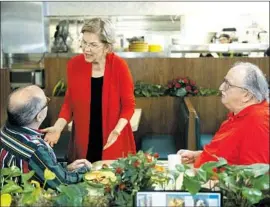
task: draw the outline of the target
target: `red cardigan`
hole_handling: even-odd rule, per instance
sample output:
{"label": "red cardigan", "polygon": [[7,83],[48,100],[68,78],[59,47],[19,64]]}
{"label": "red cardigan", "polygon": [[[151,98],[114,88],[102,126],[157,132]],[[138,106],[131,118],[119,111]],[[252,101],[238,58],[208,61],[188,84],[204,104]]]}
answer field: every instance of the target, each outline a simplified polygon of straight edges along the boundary
{"label": "red cardigan", "polygon": [[[79,159],[86,158],[88,148],[89,136],[89,125],[90,121],[91,88],[92,64],[85,61],[85,57],[81,54],[72,58],[68,63],[67,68],[67,89],[63,105],[58,118],[63,118],[69,122],[73,119],[73,131],[69,146],[69,152],[68,157],[70,162]],[[130,121],[131,118],[134,112],[135,104],[133,79],[130,72],[128,66],[125,61],[113,53],[111,53],[106,56],[106,60],[102,96],[102,116],[103,138],[103,145],[106,144],[109,134],[115,127],[120,118],[124,118]],[[116,159],[125,156],[129,153],[135,153],[136,150],[134,138],[130,122],[128,123],[122,131],[116,142],[102,153],[102,160],[109,160]]]}

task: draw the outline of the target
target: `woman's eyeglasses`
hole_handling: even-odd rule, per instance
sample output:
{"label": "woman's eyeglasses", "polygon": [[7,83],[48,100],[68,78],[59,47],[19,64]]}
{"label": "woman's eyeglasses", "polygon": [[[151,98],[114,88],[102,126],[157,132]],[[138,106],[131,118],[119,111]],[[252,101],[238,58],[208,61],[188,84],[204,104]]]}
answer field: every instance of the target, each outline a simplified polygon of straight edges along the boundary
{"label": "woman's eyeglasses", "polygon": [[83,48],[89,47],[89,48],[94,50],[99,48],[103,45],[102,44],[94,43],[96,42],[90,43],[88,43],[84,40],[82,40],[81,45]]}

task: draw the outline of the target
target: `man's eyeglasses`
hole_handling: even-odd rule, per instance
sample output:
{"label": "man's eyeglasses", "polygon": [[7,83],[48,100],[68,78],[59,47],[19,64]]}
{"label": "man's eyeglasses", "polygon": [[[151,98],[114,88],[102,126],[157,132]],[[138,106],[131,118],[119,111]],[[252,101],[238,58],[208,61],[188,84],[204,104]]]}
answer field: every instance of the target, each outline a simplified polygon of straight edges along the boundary
{"label": "man's eyeglasses", "polygon": [[82,40],[81,45],[83,48],[89,47],[89,48],[94,50],[99,48],[103,45],[102,44],[94,43],[96,42],[90,43],[88,43],[84,40]]}
{"label": "man's eyeglasses", "polygon": [[37,117],[38,114],[44,109],[48,106],[51,99],[48,97],[46,97],[46,103],[39,111],[36,115],[35,117]]}
{"label": "man's eyeglasses", "polygon": [[230,88],[232,88],[233,87],[242,89],[248,91],[248,89],[238,86],[230,84],[228,81],[229,80],[224,79],[223,84],[224,82],[224,85],[223,90],[226,91]]}
{"label": "man's eyeglasses", "polygon": [[41,111],[47,107],[48,106],[51,99],[48,97],[46,97],[46,102],[45,106],[42,107],[40,111]]}

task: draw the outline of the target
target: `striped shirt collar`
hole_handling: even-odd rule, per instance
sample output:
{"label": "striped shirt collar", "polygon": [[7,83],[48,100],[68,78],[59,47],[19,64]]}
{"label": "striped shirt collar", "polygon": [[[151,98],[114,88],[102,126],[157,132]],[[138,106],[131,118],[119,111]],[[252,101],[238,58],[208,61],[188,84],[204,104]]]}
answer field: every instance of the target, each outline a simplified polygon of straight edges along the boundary
{"label": "striped shirt collar", "polygon": [[45,135],[38,130],[33,129],[28,127],[23,127],[12,125],[8,122],[6,122],[5,127],[8,127],[6,128],[11,129],[23,134],[26,134],[32,136],[41,136],[41,137]]}

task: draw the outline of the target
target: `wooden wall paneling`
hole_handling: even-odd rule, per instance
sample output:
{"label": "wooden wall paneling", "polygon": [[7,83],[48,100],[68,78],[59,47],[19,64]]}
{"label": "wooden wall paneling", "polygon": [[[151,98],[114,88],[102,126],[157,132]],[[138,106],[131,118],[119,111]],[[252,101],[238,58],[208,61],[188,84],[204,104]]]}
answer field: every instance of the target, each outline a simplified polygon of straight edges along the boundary
{"label": "wooden wall paneling", "polygon": [[213,88],[219,88],[221,83],[229,69],[237,62],[250,62],[255,64],[259,66],[266,75],[269,78],[269,63],[270,59],[269,57],[257,58],[241,58],[237,57],[235,58],[142,58],[126,59],[134,79],[134,81],[140,80],[151,83],[162,84],[167,84],[167,81],[177,77],[178,76],[188,76],[192,79],[196,81],[199,86]]}
{"label": "wooden wall paneling", "polygon": [[6,119],[6,115],[7,99],[11,91],[10,86],[10,71],[6,69],[0,69],[0,127],[5,123]]}
{"label": "wooden wall paneling", "polygon": [[[162,84],[167,84],[168,81],[179,76],[187,76],[196,81],[199,86],[213,88],[219,88],[220,85],[226,74],[233,64],[240,61],[253,63],[259,66],[269,78],[269,63],[270,59],[269,57],[257,58],[241,58],[237,57],[235,58],[129,58],[125,59],[131,71],[134,81],[141,80],[149,83]],[[57,82],[59,80],[66,77],[66,65],[69,58],[65,57],[45,57],[45,65],[46,75],[46,85],[51,91],[53,87]]]}
{"label": "wooden wall paneling", "polygon": [[66,80],[66,65],[69,58],[63,57],[46,57],[44,61],[45,69],[45,87],[46,95],[51,96],[54,87],[60,79],[62,79]]}
{"label": "wooden wall paneling", "polygon": [[219,96],[209,96],[205,97],[189,97],[189,98],[197,113],[201,120],[200,125],[201,133],[215,133],[219,128],[222,122],[226,119],[228,112],[228,111],[223,104],[222,104]]}

